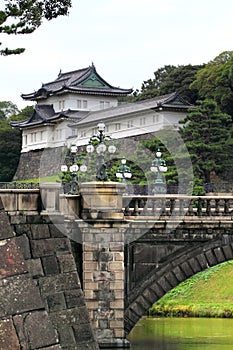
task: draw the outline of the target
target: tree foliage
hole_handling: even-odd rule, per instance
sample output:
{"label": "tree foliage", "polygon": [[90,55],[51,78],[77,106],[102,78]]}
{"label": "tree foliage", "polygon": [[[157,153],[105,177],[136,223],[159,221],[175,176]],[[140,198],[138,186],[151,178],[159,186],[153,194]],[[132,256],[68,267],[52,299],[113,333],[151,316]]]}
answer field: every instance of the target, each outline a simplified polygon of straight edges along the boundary
{"label": "tree foliage", "polygon": [[191,84],[191,88],[198,91],[199,99],[212,99],[216,101],[222,112],[229,114],[233,117],[233,51],[225,51],[212,60],[208,63],[201,69],[197,73],[195,81]]}
{"label": "tree foliage", "polygon": [[176,66],[170,65],[166,65],[163,67],[158,69],[154,74],[154,78],[143,82],[141,89],[141,92],[137,94],[135,100],[142,100],[171,93],[176,91],[187,101],[191,103],[195,103],[199,92],[195,89],[190,89],[190,85],[195,79],[197,73],[202,66],[198,65],[184,65]]}
{"label": "tree foliage", "polygon": [[18,129],[12,129],[9,123],[14,120],[23,120],[28,118],[31,114],[33,110],[33,106],[29,106],[19,111],[16,105],[9,101],[2,101],[0,104],[0,116],[2,111],[3,118],[0,121],[0,182],[6,182],[11,181],[17,169],[18,164],[20,156],[21,148],[21,131]]}
{"label": "tree foliage", "polygon": [[18,107],[10,101],[0,101],[0,121],[2,121],[6,120],[18,112]]}
{"label": "tree foliage", "polygon": [[217,172],[222,169],[225,161],[232,156],[227,153],[228,143],[231,137],[229,127],[231,123],[231,118],[229,115],[222,113],[218,107],[216,102],[212,100],[205,100],[200,102],[196,108],[190,110],[185,119],[179,122],[185,126],[180,129],[181,135],[189,151],[192,161],[195,175],[206,183],[211,183],[211,172]]}
{"label": "tree foliage", "polygon": [[[0,11],[0,33],[9,35],[14,34],[29,34],[35,31],[42,23],[43,19],[50,20],[59,16],[67,15],[70,7],[71,7],[71,0],[43,0],[45,1],[37,0],[5,0],[5,9]],[[0,51],[1,55],[19,54],[24,52],[25,48],[21,48],[13,49],[6,48],[1,50]]]}

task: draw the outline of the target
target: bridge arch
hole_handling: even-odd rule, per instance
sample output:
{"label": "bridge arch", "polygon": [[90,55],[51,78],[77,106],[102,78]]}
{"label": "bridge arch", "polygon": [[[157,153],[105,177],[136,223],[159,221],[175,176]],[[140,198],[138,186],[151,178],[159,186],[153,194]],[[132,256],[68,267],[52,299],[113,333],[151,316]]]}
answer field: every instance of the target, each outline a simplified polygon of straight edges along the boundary
{"label": "bridge arch", "polygon": [[143,317],[148,309],[165,294],[182,282],[199,272],[203,271],[208,268],[233,259],[233,245],[231,237],[225,235],[218,239],[201,244],[195,247],[190,247],[186,249],[180,254],[172,259],[167,261],[150,271],[143,279],[140,284],[131,291],[129,296],[126,296],[125,305],[125,331],[127,335],[142,316]]}

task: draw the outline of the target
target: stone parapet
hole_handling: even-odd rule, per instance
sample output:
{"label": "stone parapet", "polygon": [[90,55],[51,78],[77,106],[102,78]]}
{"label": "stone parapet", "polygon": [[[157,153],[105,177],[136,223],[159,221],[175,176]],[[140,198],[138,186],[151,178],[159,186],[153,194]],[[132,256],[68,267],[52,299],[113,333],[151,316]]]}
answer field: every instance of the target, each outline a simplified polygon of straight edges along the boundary
{"label": "stone parapet", "polygon": [[117,182],[102,182],[98,181],[94,182],[80,184],[80,190],[82,207],[82,211],[81,215],[84,220],[88,219],[92,219],[94,220],[98,219],[102,219],[111,220],[109,219],[118,220],[123,220],[122,203],[122,196],[125,189],[125,184]]}

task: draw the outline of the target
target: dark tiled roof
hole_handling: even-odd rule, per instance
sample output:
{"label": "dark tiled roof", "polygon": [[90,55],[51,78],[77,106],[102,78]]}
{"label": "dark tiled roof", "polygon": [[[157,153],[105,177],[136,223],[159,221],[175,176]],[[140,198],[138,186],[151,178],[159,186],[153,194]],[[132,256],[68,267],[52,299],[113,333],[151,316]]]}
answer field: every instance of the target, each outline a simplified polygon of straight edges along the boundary
{"label": "dark tiled roof", "polygon": [[174,110],[186,110],[194,106],[190,105],[189,103],[185,101],[175,92],[173,93],[157,97],[150,99],[144,100],[134,103],[128,103],[120,105],[117,107],[96,111],[90,112],[81,120],[77,122],[79,126],[88,123],[103,121],[113,118],[130,114],[131,113],[135,113],[144,111],[149,110],[159,110],[159,108]]}
{"label": "dark tiled roof", "polygon": [[112,86],[108,83],[98,74],[94,65],[85,68],[65,73],[59,73],[58,77],[53,81],[42,85],[40,89],[32,93],[26,94],[22,94],[21,97],[27,100],[32,100],[45,99],[52,95],[63,92],[67,91],[85,94],[98,94],[112,96],[120,96],[130,94],[132,91],[132,89],[123,89]]}
{"label": "dark tiled roof", "polygon": [[54,122],[59,119],[69,117],[62,113],[55,113],[54,109],[52,105],[36,105],[32,115],[29,119],[17,122],[9,122],[12,127],[26,128],[27,127],[36,126],[41,124],[45,124]]}

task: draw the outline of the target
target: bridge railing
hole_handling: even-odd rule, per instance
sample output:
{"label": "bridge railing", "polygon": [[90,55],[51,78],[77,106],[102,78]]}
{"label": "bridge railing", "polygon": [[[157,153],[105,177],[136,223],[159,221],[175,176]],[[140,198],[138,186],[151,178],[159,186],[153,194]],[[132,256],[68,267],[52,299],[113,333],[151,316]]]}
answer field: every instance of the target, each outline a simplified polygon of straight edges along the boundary
{"label": "bridge railing", "polygon": [[123,196],[123,210],[125,216],[137,216],[141,215],[146,216],[197,216],[199,217],[204,216],[226,216],[233,217],[233,196],[196,196],[174,195],[156,195],[154,196]]}
{"label": "bridge railing", "polygon": [[19,182],[15,181],[13,182],[0,182],[0,189],[39,189],[39,183],[37,182]]}

